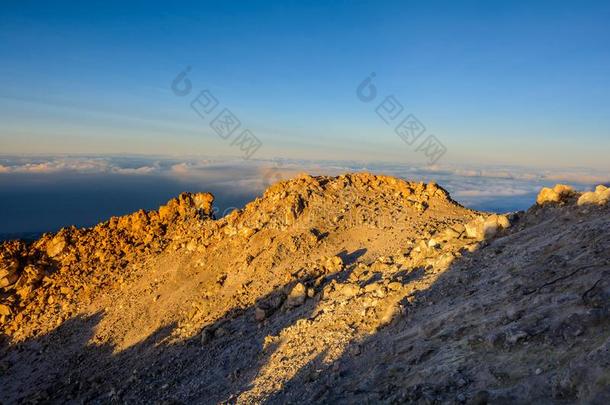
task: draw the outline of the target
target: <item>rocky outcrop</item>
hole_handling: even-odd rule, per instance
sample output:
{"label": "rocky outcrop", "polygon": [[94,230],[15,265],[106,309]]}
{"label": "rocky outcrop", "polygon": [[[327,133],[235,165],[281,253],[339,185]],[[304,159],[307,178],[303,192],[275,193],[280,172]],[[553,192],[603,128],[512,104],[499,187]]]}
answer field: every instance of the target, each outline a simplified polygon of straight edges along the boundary
{"label": "rocky outcrop", "polygon": [[543,205],[549,203],[567,203],[576,202],[578,206],[587,205],[606,205],[610,199],[610,188],[604,185],[597,185],[594,191],[578,193],[570,186],[558,184],[551,188],[543,188],[537,196],[537,205]]}
{"label": "rocky outcrop", "polygon": [[193,194],[184,193],[156,211],[147,212],[143,210],[128,216],[116,217],[91,229],[66,228],[54,235],[45,235],[30,246],[22,242],[10,242],[0,245],[0,323],[9,334],[15,332],[23,321],[34,323],[39,316],[46,317],[56,307],[48,302],[62,302],[61,319],[69,318],[79,303],[89,302],[103,285],[122,282],[122,268],[138,263],[161,252],[174,242],[190,239],[191,232],[195,232],[203,221],[212,219],[213,196],[208,193]]}
{"label": "rocky outcrop", "polygon": [[571,196],[575,194],[574,189],[570,186],[560,184],[556,184],[553,188],[543,188],[540,192],[537,197],[537,204],[542,205],[546,203],[559,203],[565,200]]}
{"label": "rocky outcrop", "polygon": [[583,193],[578,199],[577,203],[580,205],[592,204],[601,205],[607,204],[610,199],[610,188],[603,185],[598,185],[594,191],[588,192]]}

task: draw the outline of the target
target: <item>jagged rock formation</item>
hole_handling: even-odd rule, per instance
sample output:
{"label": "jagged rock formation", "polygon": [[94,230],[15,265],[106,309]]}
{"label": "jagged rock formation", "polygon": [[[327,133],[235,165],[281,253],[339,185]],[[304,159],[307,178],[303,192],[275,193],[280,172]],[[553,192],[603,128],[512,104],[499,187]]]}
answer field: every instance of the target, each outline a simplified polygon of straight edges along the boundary
{"label": "jagged rock formation", "polygon": [[0,355],[2,401],[154,402],[161,401],[212,403],[357,402],[587,402],[608,402],[610,311],[610,219],[605,190],[599,187],[592,196],[561,186],[543,191],[529,212],[505,216],[474,212],[458,205],[437,185],[406,182],[388,177],[359,174],[332,178],[303,176],[271,186],[262,197],[219,221],[212,217],[212,195],[187,193],[155,212],[141,212],[84,230],[69,228],[29,245],[15,241],[0,246],[1,297],[0,320],[4,340]]}

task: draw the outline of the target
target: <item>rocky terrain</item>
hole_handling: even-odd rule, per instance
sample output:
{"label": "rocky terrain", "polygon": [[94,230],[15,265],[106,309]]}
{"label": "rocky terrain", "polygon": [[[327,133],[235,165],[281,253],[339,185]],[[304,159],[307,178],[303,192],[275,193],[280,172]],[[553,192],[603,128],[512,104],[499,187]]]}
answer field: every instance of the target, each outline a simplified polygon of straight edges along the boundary
{"label": "rocky terrain", "polygon": [[367,174],[353,174],[336,177],[303,176],[271,186],[262,197],[222,219],[214,219],[212,194],[183,194],[158,210],[113,219],[90,229],[68,228],[30,243],[14,241],[0,244],[0,403],[310,403],[610,403],[610,190],[600,185],[595,191],[581,194],[564,185],[542,190],[535,205],[526,212],[498,215],[472,211],[456,204],[442,187]]}

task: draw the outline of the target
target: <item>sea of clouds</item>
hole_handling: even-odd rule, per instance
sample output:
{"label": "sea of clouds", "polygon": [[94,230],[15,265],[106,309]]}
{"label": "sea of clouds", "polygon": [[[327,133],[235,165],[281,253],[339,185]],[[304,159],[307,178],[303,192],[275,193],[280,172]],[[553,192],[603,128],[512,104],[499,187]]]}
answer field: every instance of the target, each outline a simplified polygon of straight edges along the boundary
{"label": "sea of clouds", "polygon": [[608,173],[580,168],[555,170],[510,166],[479,166],[455,165],[419,167],[407,164],[275,159],[246,161],[238,158],[185,158],[138,156],[0,156],[0,234],[52,231],[68,225],[89,226],[115,215],[123,215],[141,208],[152,210],[183,191],[208,191],[215,194],[218,216],[234,207],[241,207],[258,196],[272,183],[304,173],[315,175],[335,175],[347,172],[370,172],[395,176],[412,181],[435,181],[450,192],[453,198],[464,205],[475,209],[499,212],[517,211],[531,206],[539,189],[559,182],[570,184],[581,190],[591,189],[595,185],[610,181]]}

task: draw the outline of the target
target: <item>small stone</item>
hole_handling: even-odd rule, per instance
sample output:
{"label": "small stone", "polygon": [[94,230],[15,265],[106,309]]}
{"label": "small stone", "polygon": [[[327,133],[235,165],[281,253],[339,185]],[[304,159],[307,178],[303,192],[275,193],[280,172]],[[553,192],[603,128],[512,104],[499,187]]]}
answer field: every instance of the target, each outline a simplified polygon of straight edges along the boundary
{"label": "small stone", "polygon": [[201,344],[204,345],[208,343],[212,340],[213,336],[213,333],[208,329],[204,329],[201,333]]}
{"label": "small stone", "polygon": [[5,277],[0,279],[0,288],[2,288],[6,287],[10,285],[8,278]]}
{"label": "small stone", "polygon": [[306,287],[302,283],[298,283],[293,287],[288,296],[285,304],[289,307],[296,307],[302,305],[306,299],[307,293]]}
{"label": "small stone", "polygon": [[367,293],[373,292],[373,291],[377,290],[378,286],[378,284],[376,283],[370,283],[372,284],[368,284],[364,287],[364,291]]}
{"label": "small stone", "polygon": [[317,243],[321,238],[321,234],[317,229],[313,228],[308,231],[307,236],[311,243]]}
{"label": "small stone", "polygon": [[360,290],[359,286],[358,286],[354,284],[343,284],[340,290],[341,294],[346,298],[350,298],[358,294]]}
{"label": "small stone", "polygon": [[192,240],[188,242],[185,247],[186,247],[186,250],[190,252],[194,252],[197,249],[198,245],[196,240]]}
{"label": "small stone", "polygon": [[461,224],[458,224],[454,225],[451,229],[457,233],[461,235],[461,234],[465,232],[465,225],[460,223]]}
{"label": "small stone", "polygon": [[337,272],[342,270],[344,264],[342,258],[338,256],[335,256],[328,258],[326,262],[325,267],[329,272]]}
{"label": "small stone", "polygon": [[511,332],[507,334],[506,341],[510,344],[515,344],[519,341],[525,339],[528,335],[528,333],[524,331],[514,331],[516,332]]}
{"label": "small stone", "polygon": [[433,238],[428,241],[427,246],[430,248],[434,248],[439,246],[440,245],[439,241]]}
{"label": "small stone", "polygon": [[215,336],[220,338],[229,334],[228,330],[222,327],[218,327],[214,333],[214,337]]}
{"label": "small stone", "polygon": [[11,314],[10,307],[6,305],[2,304],[0,304],[0,316],[8,316]]}
{"label": "small stone", "polygon": [[418,212],[422,213],[427,209],[427,205],[425,203],[419,202],[415,202],[413,205],[413,206]]}
{"label": "small stone", "polygon": [[512,307],[509,307],[505,312],[506,317],[509,321],[513,321],[518,320],[521,314],[518,310]]}
{"label": "small stone", "polygon": [[542,205],[546,203],[553,202],[559,202],[560,200],[560,196],[553,189],[544,187],[546,188],[542,188],[537,197],[537,204]]}
{"label": "small stone", "polygon": [[479,244],[477,243],[471,243],[473,244],[468,244],[463,247],[465,250],[471,253],[477,251],[479,247]]}
{"label": "small stone", "polygon": [[351,347],[350,346],[349,353],[353,356],[357,356],[361,354],[361,346],[357,344]]}
{"label": "small stone", "polygon": [[56,257],[63,252],[67,244],[67,243],[64,237],[60,235],[56,235],[47,245],[46,250],[48,256],[52,258]]}
{"label": "small stone", "polygon": [[486,405],[489,401],[490,397],[489,392],[485,390],[481,390],[476,393],[472,399],[472,404],[475,405]]}
{"label": "small stone", "polygon": [[397,291],[401,289],[402,287],[402,283],[398,282],[390,282],[387,287],[388,287],[389,290],[393,291]]}
{"label": "small stone", "polygon": [[467,237],[473,239],[480,240],[484,239],[483,228],[483,220],[480,218],[478,218],[465,224],[465,231]]}
{"label": "small stone", "polygon": [[493,348],[499,348],[503,345],[505,338],[505,334],[501,332],[490,333],[486,338],[486,340],[489,346]]}
{"label": "small stone", "polygon": [[256,307],[255,310],[255,319],[260,322],[266,319],[267,315],[266,311],[263,309],[259,307]]}
{"label": "small stone", "polygon": [[598,204],[599,200],[598,195],[594,192],[584,192],[579,198],[576,205],[580,206],[588,204]]}
{"label": "small stone", "polygon": [[397,303],[391,304],[386,307],[381,314],[379,321],[379,326],[381,327],[385,326],[389,324],[400,315],[402,314],[402,307]]}
{"label": "small stone", "polygon": [[456,239],[460,236],[463,231],[461,232],[459,232],[451,228],[448,228],[444,230],[442,234],[443,238],[448,241],[451,240]]}

